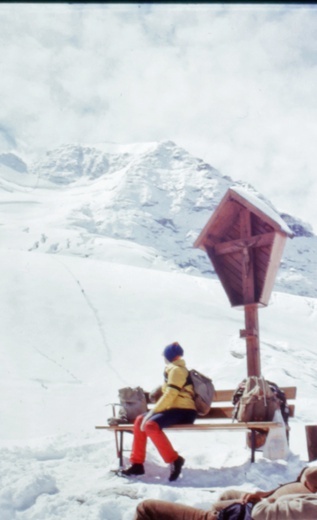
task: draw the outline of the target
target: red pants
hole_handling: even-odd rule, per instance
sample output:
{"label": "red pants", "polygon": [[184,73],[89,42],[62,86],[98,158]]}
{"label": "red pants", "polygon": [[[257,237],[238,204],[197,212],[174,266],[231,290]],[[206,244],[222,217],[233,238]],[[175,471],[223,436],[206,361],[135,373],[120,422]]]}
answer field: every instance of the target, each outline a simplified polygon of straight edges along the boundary
{"label": "red pants", "polygon": [[145,460],[147,439],[149,437],[166,463],[173,463],[178,457],[178,453],[173,448],[167,437],[156,422],[150,420],[146,422],[144,431],[141,431],[140,427],[144,417],[145,416],[141,415],[136,418],[134,425],[134,436],[132,450],[130,459],[132,463],[136,463],[143,464]]}

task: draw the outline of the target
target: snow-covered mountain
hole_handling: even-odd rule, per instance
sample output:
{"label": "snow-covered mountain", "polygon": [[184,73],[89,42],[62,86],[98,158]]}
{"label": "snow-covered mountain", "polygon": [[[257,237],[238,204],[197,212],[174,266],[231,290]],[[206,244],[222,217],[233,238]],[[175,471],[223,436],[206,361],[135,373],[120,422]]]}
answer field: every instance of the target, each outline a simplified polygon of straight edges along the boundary
{"label": "snow-covered mountain", "polygon": [[[16,214],[10,225],[11,239],[24,250],[37,250],[49,253],[58,253],[117,260],[125,249],[130,249],[132,244],[138,244],[140,255],[135,264],[152,266],[163,269],[180,269],[191,274],[216,277],[209,259],[202,251],[193,248],[194,241],[229,187],[235,185],[241,186],[256,193],[259,198],[274,206],[252,187],[241,181],[235,182],[199,158],[194,157],[171,141],[126,145],[108,144],[88,146],[68,145],[49,151],[35,162],[29,164],[13,154],[0,154],[0,186],[2,193],[2,209]],[[290,215],[284,214],[280,208],[279,213],[296,235],[293,240],[288,240],[274,289],[296,294],[316,297],[317,293],[317,239],[309,225]],[[116,243],[110,248],[109,239],[116,239]],[[119,257],[114,251],[119,247],[120,253]]]}

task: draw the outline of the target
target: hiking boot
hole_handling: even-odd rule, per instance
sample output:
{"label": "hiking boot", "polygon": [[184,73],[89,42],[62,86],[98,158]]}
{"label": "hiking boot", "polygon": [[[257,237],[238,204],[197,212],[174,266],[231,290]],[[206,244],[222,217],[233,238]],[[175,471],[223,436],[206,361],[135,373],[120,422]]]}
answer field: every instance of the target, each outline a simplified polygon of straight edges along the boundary
{"label": "hiking boot", "polygon": [[122,471],[120,473],[125,476],[142,475],[145,473],[143,464],[135,463],[133,463],[130,467],[124,470],[120,470]]}
{"label": "hiking boot", "polygon": [[185,461],[185,459],[180,456],[178,456],[178,457],[175,461],[171,463],[170,468],[171,468],[170,472],[169,481],[175,481],[179,476],[181,472],[182,466],[184,465]]}

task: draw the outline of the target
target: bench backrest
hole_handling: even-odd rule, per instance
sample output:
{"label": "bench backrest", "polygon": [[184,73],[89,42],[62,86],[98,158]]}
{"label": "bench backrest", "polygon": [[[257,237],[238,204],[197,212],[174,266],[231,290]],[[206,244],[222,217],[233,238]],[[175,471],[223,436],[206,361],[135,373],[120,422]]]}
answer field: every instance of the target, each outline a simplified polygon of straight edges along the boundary
{"label": "bench backrest", "polygon": [[[216,391],[214,395],[212,406],[208,414],[202,417],[198,417],[196,421],[210,418],[211,419],[224,419],[228,418],[232,419],[234,407],[232,403],[232,399],[235,389],[222,389]],[[294,401],[296,398],[297,387],[280,387],[285,394],[288,404],[290,411],[290,417],[294,417],[295,411],[295,405],[289,401]],[[149,395],[150,394],[146,393],[146,398],[149,403]]]}
{"label": "bench backrest", "polygon": [[[217,419],[228,418],[232,418],[234,407],[232,403],[232,398],[235,390],[230,390],[227,389],[223,390],[216,390],[210,412],[205,416],[201,419],[212,418]],[[290,411],[290,417],[294,417],[295,409],[295,405],[289,402],[295,400],[297,388],[295,387],[281,387],[286,397]]]}

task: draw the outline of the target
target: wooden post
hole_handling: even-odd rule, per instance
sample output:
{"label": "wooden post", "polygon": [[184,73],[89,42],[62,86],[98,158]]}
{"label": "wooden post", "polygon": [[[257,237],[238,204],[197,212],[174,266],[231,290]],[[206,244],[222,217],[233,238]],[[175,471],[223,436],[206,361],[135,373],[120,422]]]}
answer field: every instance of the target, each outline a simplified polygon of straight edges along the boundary
{"label": "wooden post", "polygon": [[260,376],[261,374],[260,358],[259,335],[258,311],[257,304],[250,304],[245,306],[245,322],[246,330],[241,332],[243,332],[242,337],[246,337],[247,361],[247,372],[248,376]]}
{"label": "wooden post", "polygon": [[306,429],[307,450],[308,452],[309,461],[313,461],[317,459],[317,425],[306,425],[305,429]]}

